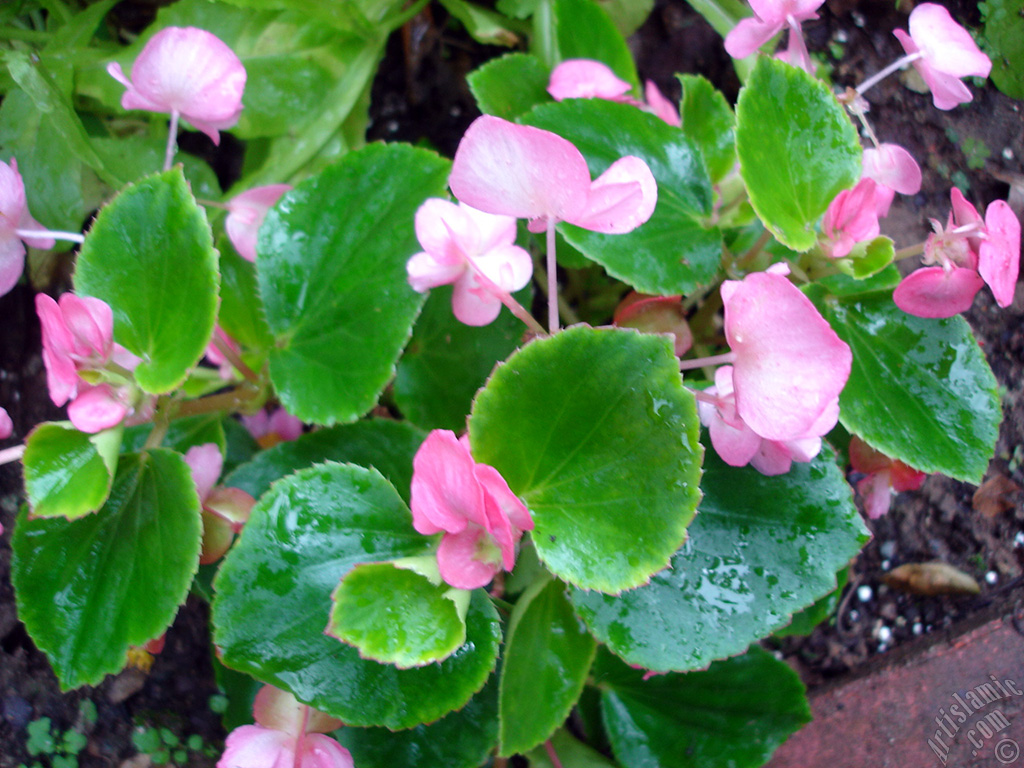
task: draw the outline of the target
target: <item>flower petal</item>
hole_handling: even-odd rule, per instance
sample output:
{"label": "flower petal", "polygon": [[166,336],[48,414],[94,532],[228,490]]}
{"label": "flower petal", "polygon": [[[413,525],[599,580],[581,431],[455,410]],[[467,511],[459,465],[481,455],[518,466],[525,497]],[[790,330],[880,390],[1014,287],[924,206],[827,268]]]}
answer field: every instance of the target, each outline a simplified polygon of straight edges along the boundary
{"label": "flower petal", "polygon": [[[442,539],[437,551],[437,557],[440,574],[445,583],[460,589],[473,589],[487,585],[502,568],[501,553],[486,530],[474,524],[460,533],[446,533]],[[494,560],[477,560],[481,553],[493,548],[495,556]]]}
{"label": "flower petal", "polygon": [[225,221],[225,230],[234,247],[242,257],[251,262],[255,262],[258,231],[267,213],[287,191],[293,189],[289,184],[275,184],[250,189],[234,197],[227,204],[229,212]]}
{"label": "flower petal", "polygon": [[904,278],[894,291],[893,300],[901,310],[915,316],[926,318],[941,318],[950,317],[970,309],[975,296],[985,283],[978,273],[973,270],[953,266],[948,272],[941,267],[925,267],[917,270]]}
{"label": "flower petal", "polygon": [[919,49],[923,51],[930,67],[940,73],[958,78],[969,76],[988,77],[992,65],[990,58],[980,51],[968,31],[954,21],[945,7],[934,3],[922,3],[914,8],[909,17],[909,27],[910,35]]}
{"label": "flower petal", "polygon": [[565,221],[589,230],[610,234],[623,234],[633,230],[649,220],[656,206],[658,197],[657,184],[647,164],[640,158],[633,156],[625,156],[616,161],[590,185],[585,209],[575,216],[564,216]]}
{"label": "flower petal", "polygon": [[1012,303],[1018,276],[1020,263],[1021,228],[1018,219],[1008,204],[1002,200],[996,200],[987,207],[985,220],[988,237],[982,241],[979,252],[978,269],[981,277],[990,288],[1000,307],[1007,307]]}
{"label": "flower petal", "polygon": [[484,506],[483,490],[474,474],[474,462],[469,452],[449,430],[433,430],[422,443],[413,460],[413,477],[411,487],[411,507],[414,527],[418,532],[428,535],[442,531],[457,533],[465,529],[470,521],[482,526],[486,524]]}
{"label": "flower petal", "polygon": [[573,98],[599,98],[613,100],[628,92],[632,87],[629,83],[618,78],[610,68],[602,62],[586,59],[569,59],[560,63],[552,72],[547,89],[548,93],[557,101]]}

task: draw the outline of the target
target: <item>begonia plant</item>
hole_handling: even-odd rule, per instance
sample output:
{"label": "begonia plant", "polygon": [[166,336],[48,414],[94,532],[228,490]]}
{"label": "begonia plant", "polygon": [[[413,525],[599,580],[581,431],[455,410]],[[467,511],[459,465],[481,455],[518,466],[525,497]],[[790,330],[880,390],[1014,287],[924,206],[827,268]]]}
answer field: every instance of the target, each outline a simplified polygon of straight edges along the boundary
{"label": "begonia plant", "polygon": [[[72,64],[47,47],[8,55],[0,135],[19,138],[0,147],[0,293],[21,275],[24,246],[55,247],[28,212],[48,184],[88,167],[91,175],[73,194],[82,219],[99,193],[75,254],[71,291],[36,296],[50,396],[71,420],[42,423],[0,458],[23,463],[26,501],[14,524],[12,575],[21,619],[65,688],[97,684],[168,629],[189,592],[210,599],[214,649],[234,711],[254,711],[255,724],[234,723],[219,768],[502,765],[514,755],[534,766],[758,766],[811,715],[797,675],[758,645],[839,587],[838,574],[869,538],[845,470],[848,454],[869,516],[887,511],[892,491],[915,487],[930,472],[979,483],[992,456],[1001,415],[995,380],[961,313],[987,283],[1001,307],[1012,302],[1019,266],[1020,225],[1005,201],[988,201],[985,218],[955,189],[947,227],[900,249],[879,231],[895,195],[915,194],[922,174],[910,152],[876,137],[865,114],[870,79],[841,93],[817,78],[800,26],[816,19],[821,0],[760,0],[723,35],[730,55],[746,58],[788,29],[790,53],[737,64],[745,82],[734,105],[703,76],[682,74],[679,105],[639,78],[623,34],[593,0],[558,0],[497,11],[446,1],[472,32],[493,42],[530,31],[528,48],[488,62],[468,76],[479,110],[450,159],[422,146],[365,142],[366,94],[387,38],[425,5],[392,0],[337,5],[182,0],[163,9],[128,47],[98,31],[111,0],[75,14],[52,34],[84,46]],[[912,12],[897,68],[917,66],[941,110],[971,98],[960,77],[987,75],[986,58],[944,8],[924,2]],[[248,147],[239,177],[225,190],[202,160],[176,151],[180,119],[217,142],[230,130]],[[45,113],[60,121],[50,163],[13,124]],[[924,254],[926,266],[901,281],[896,256]],[[601,275],[590,293],[569,291],[581,272]],[[18,174],[24,156],[39,179]]]}

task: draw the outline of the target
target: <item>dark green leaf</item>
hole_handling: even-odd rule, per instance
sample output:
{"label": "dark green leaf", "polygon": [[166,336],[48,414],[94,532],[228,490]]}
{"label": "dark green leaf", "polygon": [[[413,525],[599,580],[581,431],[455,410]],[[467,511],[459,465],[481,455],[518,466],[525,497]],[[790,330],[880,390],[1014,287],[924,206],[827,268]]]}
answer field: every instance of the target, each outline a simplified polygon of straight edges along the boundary
{"label": "dark green leaf", "polygon": [[591,0],[555,0],[554,6],[557,34],[557,53],[559,61],[582,58],[596,60],[608,65],[617,76],[634,85],[639,83],[633,57],[623,36],[617,29],[606,11]]}
{"label": "dark green leaf", "polygon": [[710,82],[700,75],[677,75],[682,87],[682,98],[680,104],[683,131],[702,151],[712,182],[716,183],[733,169],[736,159],[736,118],[723,94],[712,86]]}

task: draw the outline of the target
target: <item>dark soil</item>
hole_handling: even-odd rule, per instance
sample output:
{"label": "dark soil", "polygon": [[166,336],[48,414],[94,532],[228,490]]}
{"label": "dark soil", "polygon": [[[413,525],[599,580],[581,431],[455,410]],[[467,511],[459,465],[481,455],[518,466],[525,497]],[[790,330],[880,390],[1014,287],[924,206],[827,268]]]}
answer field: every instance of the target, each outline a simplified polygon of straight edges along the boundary
{"label": "dark soil", "polygon": [[[1024,599],[1024,493],[1024,290],[1011,308],[1001,310],[983,290],[968,317],[1002,387],[1005,417],[996,453],[985,482],[989,501],[978,500],[975,487],[936,476],[928,479],[920,492],[901,494],[887,517],[869,523],[875,537],[854,562],[838,616],[808,637],[787,639],[779,648],[810,685],[845,674],[923,636],[954,628]],[[167,635],[167,643],[148,676],[131,670],[98,686],[62,694],[44,655],[36,649],[17,618],[10,580],[10,532],[20,498],[20,466],[0,466],[0,522],[6,529],[0,540],[0,768],[33,763],[26,749],[28,723],[48,716],[57,735],[75,729],[89,738],[77,764],[83,768],[119,766],[137,753],[131,737],[162,726],[182,740],[199,735],[205,748],[218,747],[224,732],[209,700],[217,692],[210,662],[206,607],[191,597]],[[951,181],[959,183],[978,207],[1009,194],[1008,182],[1023,173],[1024,135],[1020,106],[992,87],[972,85],[975,101],[948,113],[934,110],[929,96],[912,92],[892,77],[870,91],[871,121],[880,140],[901,143],[921,161],[925,186],[913,199],[899,201],[882,228],[902,247],[921,241],[928,232],[928,218],[946,219]],[[374,89],[370,138],[427,142],[450,157],[463,130],[477,114],[463,77],[482,60],[504,51],[477,45],[451,26],[442,7],[431,5],[430,14],[414,21],[408,37],[394,36]],[[653,79],[669,96],[678,97],[675,72],[702,72],[734,99],[739,85],[717,35],[681,0],[658,0],[652,16],[631,41],[642,77]],[[811,52],[843,49],[832,75],[836,85],[855,85],[902,53],[891,31],[907,22],[891,1],[830,0],[819,21],[806,25]],[[0,299],[0,314],[7,324],[0,338],[0,400],[15,422],[14,445],[39,421],[61,417],[47,396],[32,289],[24,284]],[[883,575],[899,564],[941,560],[977,578],[982,594],[968,597],[928,597],[898,592],[885,585]],[[971,25],[978,21],[972,2],[945,0],[956,18]],[[216,761],[200,751],[188,752],[187,765],[208,766]],[[93,701],[99,716],[93,724],[82,718],[82,701]],[[68,282],[63,268],[48,289],[53,293]],[[146,766],[150,758],[137,754],[130,766]]]}

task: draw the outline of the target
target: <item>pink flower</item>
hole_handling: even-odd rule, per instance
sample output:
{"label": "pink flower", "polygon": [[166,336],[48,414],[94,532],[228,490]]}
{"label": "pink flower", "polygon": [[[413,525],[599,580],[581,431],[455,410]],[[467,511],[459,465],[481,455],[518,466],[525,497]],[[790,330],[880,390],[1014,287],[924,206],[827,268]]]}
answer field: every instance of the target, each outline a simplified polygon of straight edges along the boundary
{"label": "pink flower", "polygon": [[48,249],[54,247],[56,241],[51,237],[39,237],[32,234],[44,234],[42,225],[33,219],[28,209],[23,180],[18,170],[16,160],[12,158],[10,166],[0,161],[0,295],[4,295],[12,289],[22,274],[25,257],[25,243],[35,248]]}
{"label": "pink flower", "polygon": [[323,734],[341,727],[341,721],[301,704],[289,694],[267,685],[260,690],[254,702],[254,715],[257,725],[242,726],[233,730],[227,737],[224,752],[216,768],[354,768],[351,754],[334,739]]}
{"label": "pink flower", "polygon": [[645,97],[648,109],[655,115],[670,125],[677,127],[681,126],[682,122],[679,110],[669,99],[665,97],[653,82],[649,80],[645,82]]}
{"label": "pink flower", "polygon": [[107,72],[127,88],[120,103],[124,109],[163,112],[183,117],[198,130],[208,135],[215,144],[219,144],[219,130],[235,126],[242,108],[242,96],[246,81],[245,69],[233,51],[217,37],[207,31],[191,27],[168,27],[155,34],[144,47],[132,66],[131,79],[126,78],[119,64],[114,61],[107,66]]}
{"label": "pink flower", "polygon": [[453,283],[452,310],[457,319],[470,326],[486,326],[497,317],[502,305],[502,297],[523,288],[532,277],[532,262],[528,253],[514,244],[516,236],[516,220],[512,217],[481,212],[463,203],[455,204],[445,200],[433,198],[424,202],[416,212],[415,225],[417,237],[424,251],[413,255],[407,263],[408,280],[415,291],[422,292],[440,285]]}
{"label": "pink flower", "polygon": [[840,339],[806,296],[787,279],[785,265],[776,265],[766,272],[750,274],[741,281],[725,281],[720,289],[724,305],[724,331],[733,355],[736,412],[750,428],[765,440],[783,441],[803,439],[810,434],[822,435],[832,427],[838,417],[838,398],[851,372],[852,354],[848,346]]}
{"label": "pink flower", "polygon": [[439,570],[445,582],[459,589],[472,589],[486,585],[500,570],[511,570],[515,562],[515,548],[523,532],[534,527],[528,510],[512,492],[497,470],[490,466],[474,462],[466,440],[459,441],[449,430],[432,430],[414,457],[411,490],[411,507],[414,529],[426,535],[444,532],[437,554]]}
{"label": "pink flower", "polygon": [[223,469],[223,457],[217,445],[212,442],[191,447],[186,453],[184,458],[191,471],[202,509],[203,537],[200,564],[213,563],[227,551],[235,534],[239,533],[246,522],[256,501],[251,495],[240,489],[215,485]]}
{"label": "pink flower", "polygon": [[802,437],[781,441],[764,439],[746,424],[737,411],[733,382],[733,367],[726,365],[715,370],[715,384],[702,392],[697,404],[701,423],[708,427],[713,447],[725,463],[731,466],[743,466],[749,463],[763,474],[771,476],[787,473],[793,461],[809,462],[821,451],[821,437],[834,426],[838,418],[838,398],[834,401]]}
{"label": "pink flower", "polygon": [[956,187],[951,190],[951,212],[945,230],[937,220],[931,220],[935,232],[926,240],[924,262],[931,265],[917,270],[904,278],[894,292],[893,299],[902,310],[915,316],[931,318],[949,317],[969,309],[977,292],[987,282],[999,306],[1005,307],[1012,303],[1020,264],[1020,223],[1005,201],[997,200],[988,206],[984,220]]}
{"label": "pink flower", "polygon": [[241,421],[250,434],[263,449],[269,448],[280,443],[297,439],[303,432],[303,423],[296,417],[290,414],[282,407],[278,407],[271,413],[264,409],[250,415],[241,417]]}
{"label": "pink flower", "polygon": [[236,196],[226,204],[229,212],[225,222],[225,231],[240,256],[253,263],[256,258],[256,246],[258,231],[264,220],[267,213],[287,191],[291,190],[293,186],[286,184],[276,184],[251,189]]}
{"label": "pink flower", "polygon": [[824,215],[822,229],[826,239],[826,246],[832,258],[846,257],[857,243],[873,239],[879,235],[878,208],[876,197],[877,184],[871,178],[863,178],[851,189],[841,191],[830,204]]}
{"label": "pink flower", "polygon": [[9,414],[5,408],[0,407],[0,440],[5,440],[12,436],[13,430],[13,422]]}
{"label": "pink flower", "polygon": [[854,434],[849,445],[849,459],[854,470],[867,475],[857,483],[857,489],[864,500],[865,511],[870,519],[877,519],[889,511],[894,491],[918,490],[926,477],[925,473],[918,471],[899,461],[891,458],[872,448]]}
{"label": "pink flower", "polygon": [[864,150],[862,159],[864,176],[875,181],[878,186],[876,192],[877,212],[879,217],[886,217],[896,192],[906,195],[916,194],[921,189],[922,175],[919,165],[906,149],[894,144],[884,143],[877,147]]}
{"label": "pink flower", "polygon": [[633,328],[645,333],[671,333],[674,338],[674,352],[676,356],[683,356],[693,345],[693,336],[686,319],[681,296],[652,296],[631,292],[620,302],[613,315],[614,326]]}
{"label": "pink flower", "polygon": [[219,376],[226,381],[230,381],[236,378],[235,368],[231,362],[224,354],[215,342],[216,339],[238,356],[241,351],[239,345],[217,324],[214,329],[213,336],[204,353],[207,360],[218,367]]}
{"label": "pink flower", "polygon": [[450,179],[451,190],[459,200],[484,212],[529,219],[531,231],[542,231],[549,221],[563,221],[591,230],[611,234],[630,232],[649,219],[657,203],[657,185],[646,163],[635,156],[625,156],[614,163],[597,179],[592,182],[585,159],[572,143],[549,131],[516,124],[485,114],[469,126],[457,150]]}
{"label": "pink flower", "polygon": [[725,50],[734,58],[746,58],[786,27],[790,29],[789,48],[786,61],[795,66],[807,69],[812,66],[803,39],[800,21],[818,19],[817,10],[825,0],[749,0],[755,17],[742,19],[725,37]]}
{"label": "pink flower", "polygon": [[922,3],[913,10],[909,18],[909,35],[902,30],[894,30],[895,35],[908,55],[920,54],[912,63],[932,92],[935,107],[942,110],[950,110],[959,104],[971,101],[972,95],[960,79],[969,76],[987,77],[991,69],[991,60],[980,51],[968,32],[954,21],[945,7],[932,3]]}

